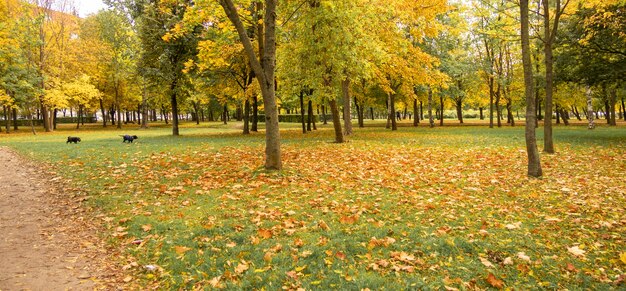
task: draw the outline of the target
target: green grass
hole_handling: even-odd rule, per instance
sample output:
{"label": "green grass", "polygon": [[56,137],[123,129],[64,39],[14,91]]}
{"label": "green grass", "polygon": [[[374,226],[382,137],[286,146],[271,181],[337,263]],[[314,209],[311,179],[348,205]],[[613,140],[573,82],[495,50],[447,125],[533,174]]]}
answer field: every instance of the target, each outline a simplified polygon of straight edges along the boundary
{"label": "green grass", "polygon": [[[34,136],[22,133],[1,136],[0,145],[8,145],[29,158],[47,163],[89,197],[89,204],[103,215],[104,238],[126,249],[127,260],[140,264],[127,270],[136,285],[170,289],[218,286],[239,289],[272,289],[302,287],[308,289],[440,289],[446,286],[463,289],[490,287],[486,279],[490,273],[513,289],[618,289],[624,287],[612,284],[626,270],[624,235],[626,231],[625,210],[626,131],[622,125],[616,128],[600,127],[591,132],[581,125],[555,128],[556,155],[542,155],[543,179],[527,179],[523,126],[489,129],[483,126],[401,127],[396,133],[383,129],[380,120],[356,131],[347,144],[334,144],[330,125],[302,136],[298,124],[282,125],[284,171],[271,173],[262,169],[264,134],[240,135],[240,124],[183,124],[180,137],[171,137],[169,127],[157,126],[147,130],[128,129],[118,130],[90,127],[78,131],[67,128]],[[127,133],[141,136],[135,144],[123,144],[119,135]],[[68,135],[78,135],[84,141],[77,145],[64,143]],[[567,250],[575,245],[586,251],[584,256],[575,256]],[[145,264],[161,267],[155,274],[144,270]],[[142,245],[130,243],[142,238]],[[493,263],[490,268],[480,259]],[[531,259],[525,261],[520,251]],[[513,264],[503,264],[508,257]]]}

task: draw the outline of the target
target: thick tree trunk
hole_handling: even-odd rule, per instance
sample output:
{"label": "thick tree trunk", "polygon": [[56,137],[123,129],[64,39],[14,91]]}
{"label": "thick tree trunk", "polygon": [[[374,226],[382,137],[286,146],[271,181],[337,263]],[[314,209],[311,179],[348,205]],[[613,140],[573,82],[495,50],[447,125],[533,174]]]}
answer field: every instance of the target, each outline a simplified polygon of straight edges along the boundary
{"label": "thick tree trunk", "polygon": [[351,108],[350,85],[350,80],[351,79],[347,78],[341,82],[342,86],[343,102],[344,104],[343,109],[344,129],[344,133],[347,137],[352,134],[351,112]]}
{"label": "thick tree trunk", "polygon": [[465,123],[464,122],[463,120],[462,105],[462,100],[456,100],[456,106],[457,116],[460,123],[461,124]]}
{"label": "thick tree trunk", "polygon": [[331,108],[333,123],[334,128],[335,132],[335,142],[338,143],[342,143],[346,140],[344,140],[343,132],[341,126],[338,107],[335,99],[331,99],[329,102]]}
{"label": "thick tree trunk", "polygon": [[484,116],[483,111],[484,110],[483,107],[479,107],[479,116],[480,120],[484,120]]}
{"label": "thick tree trunk", "polygon": [[515,126],[515,122],[514,117],[512,111],[512,105],[511,101],[507,101],[507,106],[506,104],[507,112],[509,114],[507,114],[509,121],[509,122],[511,126]]}
{"label": "thick tree trunk", "polygon": [[528,161],[528,170],[527,174],[532,177],[542,177],[542,171],[540,161],[540,157],[536,142],[535,127],[536,112],[534,96],[534,84],[531,60],[530,57],[529,30],[528,0],[520,0],[521,20],[521,31],[522,53],[526,102],[526,117],[525,136]]}
{"label": "thick tree trunk", "polygon": [[313,104],[311,99],[309,99],[308,102],[308,114],[307,127],[307,131],[311,131],[311,125],[313,129],[313,130],[317,130],[315,122],[313,108]]}
{"label": "thick tree trunk", "polygon": [[227,124],[228,122],[228,111],[227,104],[225,104],[223,105],[222,118],[223,124]]}
{"label": "thick tree trunk", "polygon": [[391,116],[390,114],[391,122],[391,127],[392,131],[398,130],[397,129],[396,115],[395,102],[395,93],[387,93],[389,94],[390,106],[390,110]]}

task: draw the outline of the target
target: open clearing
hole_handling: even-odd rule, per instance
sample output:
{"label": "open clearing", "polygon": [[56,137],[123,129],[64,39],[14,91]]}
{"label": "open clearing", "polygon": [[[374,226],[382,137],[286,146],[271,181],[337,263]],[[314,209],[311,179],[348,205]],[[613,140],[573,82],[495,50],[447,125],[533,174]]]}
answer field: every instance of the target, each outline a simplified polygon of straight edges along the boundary
{"label": "open clearing", "polygon": [[[556,128],[557,155],[542,155],[543,179],[527,179],[523,128],[444,127],[435,129],[402,127],[397,133],[374,127],[357,130],[349,143],[333,145],[330,127],[304,135],[296,130],[282,131],[284,170],[278,173],[262,171],[264,135],[241,136],[235,125],[186,125],[180,138],[169,136],[169,128],[155,128],[145,131],[85,130],[74,133],[84,140],[79,145],[65,144],[68,131],[36,136],[14,135],[2,141],[34,161],[45,161],[80,193],[64,193],[88,198],[82,207],[91,208],[103,241],[123,250],[123,276],[130,286],[153,286],[167,289],[204,287],[317,289],[406,288],[484,288],[488,287],[594,289],[622,289],[626,259],[624,236],[626,232],[625,206],[626,132],[622,126],[589,131],[580,126]],[[123,144],[118,134],[133,132],[141,137],[135,144]]]}

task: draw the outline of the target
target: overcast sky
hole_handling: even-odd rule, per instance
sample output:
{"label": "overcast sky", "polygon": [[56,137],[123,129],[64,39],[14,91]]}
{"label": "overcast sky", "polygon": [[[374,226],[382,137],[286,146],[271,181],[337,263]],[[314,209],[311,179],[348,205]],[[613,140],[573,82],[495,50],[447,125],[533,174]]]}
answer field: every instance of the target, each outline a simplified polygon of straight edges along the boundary
{"label": "overcast sky", "polygon": [[99,10],[107,7],[106,6],[106,5],[102,3],[102,0],[75,0],[75,3],[78,9],[80,17],[84,17],[89,14],[95,13]]}

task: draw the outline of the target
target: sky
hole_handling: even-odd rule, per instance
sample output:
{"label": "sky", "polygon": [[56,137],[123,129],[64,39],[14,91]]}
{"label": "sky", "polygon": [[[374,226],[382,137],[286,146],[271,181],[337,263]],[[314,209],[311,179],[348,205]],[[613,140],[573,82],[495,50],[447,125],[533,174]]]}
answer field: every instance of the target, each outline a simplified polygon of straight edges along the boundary
{"label": "sky", "polygon": [[89,14],[95,13],[99,10],[107,7],[106,6],[106,5],[102,3],[102,0],[75,0],[76,7],[78,8],[79,14],[82,18]]}

